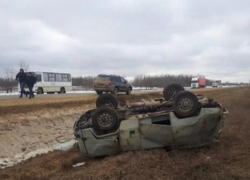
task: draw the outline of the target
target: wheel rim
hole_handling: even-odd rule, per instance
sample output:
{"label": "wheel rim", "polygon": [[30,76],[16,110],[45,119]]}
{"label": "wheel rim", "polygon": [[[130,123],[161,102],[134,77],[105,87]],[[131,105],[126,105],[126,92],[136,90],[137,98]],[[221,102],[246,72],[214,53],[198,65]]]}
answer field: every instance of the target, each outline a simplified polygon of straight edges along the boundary
{"label": "wheel rim", "polygon": [[183,98],[181,98],[178,102],[178,106],[181,111],[186,112],[190,111],[193,107],[194,105],[193,101],[189,98],[187,97]]}
{"label": "wheel rim", "polygon": [[98,124],[102,127],[110,127],[112,124],[114,120],[112,116],[113,115],[111,115],[108,113],[103,113],[99,115],[97,119]]}
{"label": "wheel rim", "polygon": [[118,92],[117,88],[115,88],[114,93],[116,96]]}
{"label": "wheel rim", "polygon": [[176,93],[177,89],[173,87],[169,89],[167,93],[169,96],[170,97],[171,97]]}

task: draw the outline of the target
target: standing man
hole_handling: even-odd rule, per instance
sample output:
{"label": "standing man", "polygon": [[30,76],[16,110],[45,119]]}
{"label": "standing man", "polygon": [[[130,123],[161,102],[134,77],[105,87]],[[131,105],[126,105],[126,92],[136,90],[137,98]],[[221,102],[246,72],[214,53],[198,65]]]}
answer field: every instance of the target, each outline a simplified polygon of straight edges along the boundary
{"label": "standing man", "polygon": [[20,80],[19,81],[21,92],[20,97],[21,99],[24,93],[25,95],[25,90],[24,90],[26,78],[26,74],[22,68],[21,67],[20,71],[16,76],[16,80]]}
{"label": "standing man", "polygon": [[35,73],[30,73],[32,72],[28,73],[27,77],[26,78],[26,83],[29,89],[29,95],[30,93],[29,99],[34,98],[33,88],[35,83],[36,83],[36,77]]}

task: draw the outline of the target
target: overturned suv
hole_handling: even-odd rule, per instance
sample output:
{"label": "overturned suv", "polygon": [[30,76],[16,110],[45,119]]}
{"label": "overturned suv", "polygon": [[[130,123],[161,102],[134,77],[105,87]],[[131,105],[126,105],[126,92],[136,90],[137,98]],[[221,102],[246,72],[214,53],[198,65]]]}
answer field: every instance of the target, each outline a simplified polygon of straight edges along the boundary
{"label": "overturned suv", "polygon": [[96,102],[97,109],[90,110],[81,116],[79,120],[74,123],[74,134],[77,140],[80,151],[85,155],[93,157],[110,155],[126,151],[166,147],[174,149],[177,148],[189,148],[210,145],[214,140],[218,139],[222,129],[224,115],[229,112],[215,101],[206,97],[201,94],[195,94],[186,90],[180,85],[176,83],[172,83],[164,88],[163,93],[164,98],[152,99],[148,101],[144,101],[133,103],[129,103],[121,108],[115,96],[109,93],[99,96]]}

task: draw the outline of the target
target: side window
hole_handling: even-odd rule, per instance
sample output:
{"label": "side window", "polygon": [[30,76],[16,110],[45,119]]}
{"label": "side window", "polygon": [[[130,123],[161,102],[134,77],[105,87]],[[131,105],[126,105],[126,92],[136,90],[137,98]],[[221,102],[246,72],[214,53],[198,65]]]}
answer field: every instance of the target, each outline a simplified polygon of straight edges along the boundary
{"label": "side window", "polygon": [[125,79],[121,77],[121,79],[122,83],[126,83],[126,80]]}
{"label": "side window", "polygon": [[48,82],[49,81],[48,74],[49,73],[43,73],[43,78],[45,82]]}
{"label": "side window", "polygon": [[41,74],[37,74],[36,77],[37,79],[36,80],[37,82],[41,82],[42,79]]}
{"label": "side window", "polygon": [[49,81],[51,82],[55,82],[56,80],[56,75],[54,73],[50,73],[48,74],[49,76]]}
{"label": "side window", "polygon": [[71,76],[72,75],[68,74],[68,82],[71,82]]}
{"label": "side window", "polygon": [[62,82],[62,75],[60,74],[56,74],[56,82]]}
{"label": "side window", "polygon": [[68,82],[69,81],[68,74],[62,74],[62,81],[64,82]]}
{"label": "side window", "polygon": [[121,82],[121,78],[119,77],[115,77],[116,81],[115,79],[116,82]]}

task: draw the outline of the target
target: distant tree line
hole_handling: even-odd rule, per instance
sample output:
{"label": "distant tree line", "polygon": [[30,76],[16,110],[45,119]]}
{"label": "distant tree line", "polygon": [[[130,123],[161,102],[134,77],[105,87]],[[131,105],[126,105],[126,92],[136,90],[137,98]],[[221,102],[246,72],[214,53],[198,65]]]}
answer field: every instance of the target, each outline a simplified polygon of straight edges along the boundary
{"label": "distant tree line", "polygon": [[[138,87],[146,87],[147,89],[151,89],[154,87],[164,87],[168,84],[172,82],[176,82],[180,84],[185,87],[189,87],[191,85],[191,81],[192,77],[200,77],[205,78],[205,76],[201,75],[183,75],[185,74],[175,75],[166,74],[160,75],[142,75],[144,74],[135,76],[134,80],[131,82],[133,86]],[[212,80],[206,79],[206,84],[207,86],[211,86],[214,81]]]}
{"label": "distant tree line", "polygon": [[132,81],[132,85],[136,87],[145,87],[149,89],[155,87],[163,87],[168,84],[172,82],[176,82],[182,85],[183,86],[190,86],[192,77],[194,76],[190,75],[182,75],[184,74],[178,75],[174,75],[167,74],[163,75],[139,75],[135,76],[134,80]]}
{"label": "distant tree line", "polygon": [[15,79],[15,74],[13,69],[11,68],[7,68],[6,70],[5,68],[4,75],[3,74],[0,78],[0,90],[2,91],[6,91],[8,94],[8,92],[12,92],[15,87],[17,87],[18,84],[16,80]]}
{"label": "distant tree line", "polygon": [[0,82],[1,86],[0,88],[1,88],[0,90],[2,91],[6,91],[8,94],[8,92],[12,92],[15,86],[16,88],[18,84],[17,81],[13,80],[15,79],[10,79],[0,78]]}
{"label": "distant tree line", "polygon": [[93,87],[93,83],[94,77],[92,76],[87,76],[85,77],[72,77],[72,86],[78,86],[83,88],[84,89],[92,89]]}

